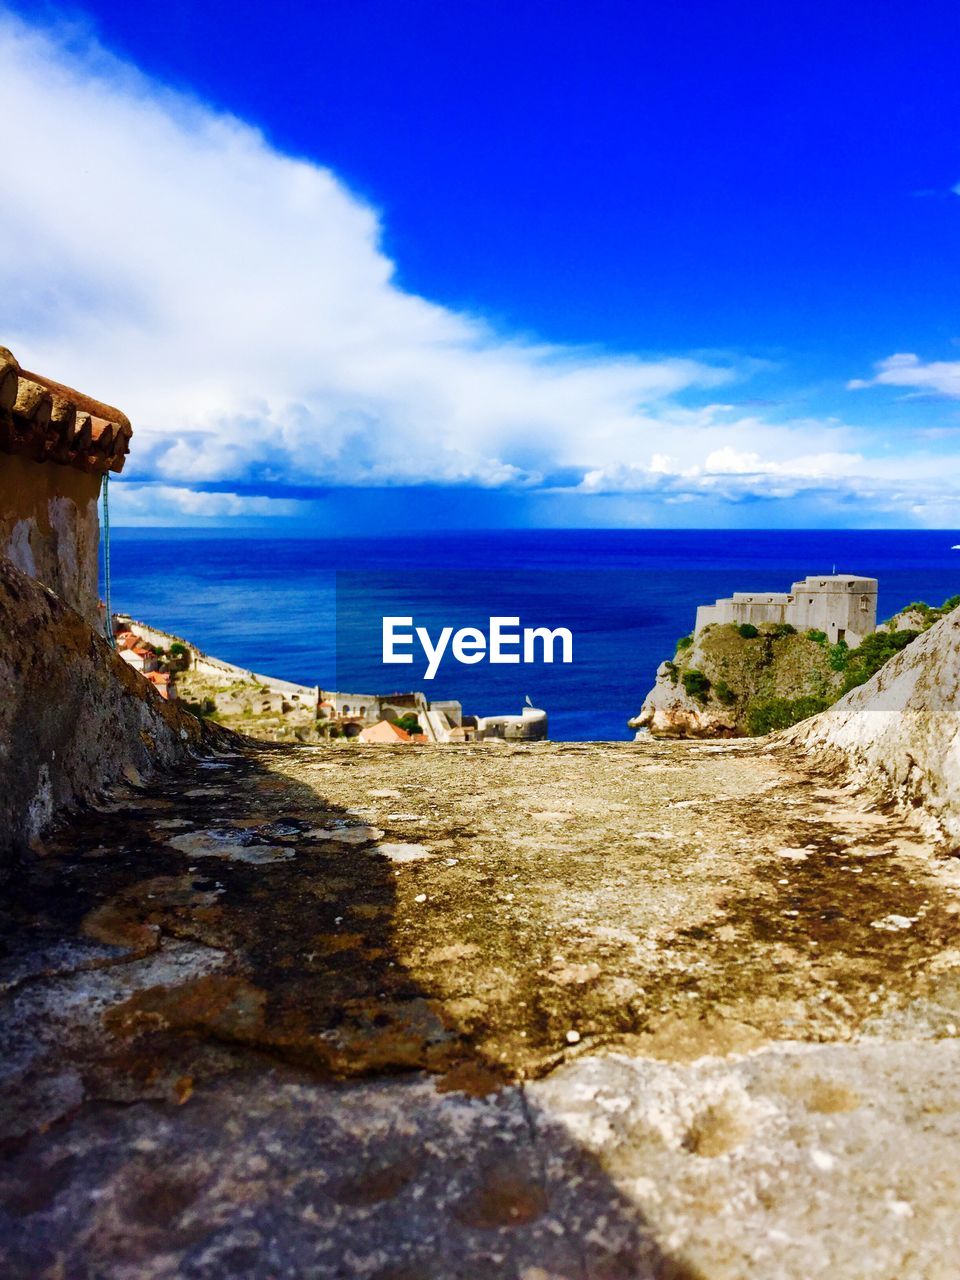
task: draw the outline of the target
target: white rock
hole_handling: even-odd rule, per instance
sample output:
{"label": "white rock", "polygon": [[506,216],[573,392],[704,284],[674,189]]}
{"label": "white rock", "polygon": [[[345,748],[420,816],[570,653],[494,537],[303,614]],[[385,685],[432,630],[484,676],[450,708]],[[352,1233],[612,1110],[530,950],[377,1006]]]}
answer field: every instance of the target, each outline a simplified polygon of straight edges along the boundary
{"label": "white rock", "polygon": [[918,917],[907,917],[896,914],[891,914],[883,918],[872,922],[870,927],[885,931],[896,931],[905,930],[911,927],[916,921]]}
{"label": "white rock", "polygon": [[432,857],[432,851],[422,844],[385,842],[377,844],[376,851],[382,854],[394,863],[410,863],[419,861]]}
{"label": "white rock", "polygon": [[169,838],[167,842],[170,846],[193,857],[202,858],[213,857],[255,865],[260,865],[289,860],[296,856],[292,849],[282,846],[239,842],[236,831],[211,830],[186,833]]}
{"label": "white rock", "polygon": [[931,835],[960,840],[960,609],[954,610],[889,661],[867,683],[852,690],[827,711],[785,732],[780,738],[842,761],[859,781],[886,798],[894,800],[906,816]]}
{"label": "white rock", "polygon": [[377,840],[384,834],[383,830],[373,826],[362,825],[349,827],[314,828],[306,832],[306,837],[319,840],[326,840],[353,845],[370,843]]}

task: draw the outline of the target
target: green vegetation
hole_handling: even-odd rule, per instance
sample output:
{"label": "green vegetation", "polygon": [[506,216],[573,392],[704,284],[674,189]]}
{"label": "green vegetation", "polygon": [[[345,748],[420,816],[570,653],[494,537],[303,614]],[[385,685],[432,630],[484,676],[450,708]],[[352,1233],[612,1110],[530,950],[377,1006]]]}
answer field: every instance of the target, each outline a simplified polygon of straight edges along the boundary
{"label": "green vegetation", "polygon": [[920,633],[914,630],[901,630],[894,632],[877,632],[866,637],[857,648],[849,652],[844,668],[844,679],[841,692],[844,693],[857,686],[864,683],[892,657],[913,641]]}
{"label": "green vegetation", "polygon": [[744,639],[751,639],[755,638],[760,634],[758,629],[755,625],[748,623],[744,623],[737,627],[738,634]]}
{"label": "green vegetation", "polygon": [[[940,607],[929,606],[925,601],[915,601],[906,606],[896,617],[900,618],[904,615],[918,615],[921,623],[921,629],[925,630],[954,610],[960,605],[960,595],[949,596]],[[891,619],[883,626],[889,626]]]}
{"label": "green vegetation", "polygon": [[792,624],[786,623],[775,624],[772,634],[777,638],[782,638],[788,636],[797,634],[796,628]]}
{"label": "green vegetation", "polygon": [[690,648],[691,648],[694,642],[694,638],[692,634],[689,634],[682,637],[677,641],[676,648],[676,653],[681,653]]}
{"label": "green vegetation", "polygon": [[718,680],[713,687],[714,694],[719,702],[726,706],[732,706],[738,701],[738,695],[729,686],[724,680]]}
{"label": "green vegetation", "polygon": [[845,641],[840,640],[834,645],[829,648],[829,660],[831,669],[837,672],[843,672],[846,668],[849,656],[849,649]]}
{"label": "green vegetation", "polygon": [[692,669],[683,673],[682,680],[683,687],[688,695],[704,704],[708,699],[711,686],[711,680],[699,670]]}
{"label": "green vegetation", "polygon": [[399,728],[412,735],[419,734],[423,732],[416,713],[414,712],[408,712],[397,719],[396,723]]}
{"label": "green vegetation", "polygon": [[826,645],[828,637],[826,633],[821,630],[811,629],[805,633],[805,637],[820,645]]}
{"label": "green vegetation", "polygon": [[779,698],[752,701],[748,706],[746,712],[747,729],[751,736],[759,736],[787,728],[796,723],[826,709],[834,700],[809,695],[795,699]]}
{"label": "green vegetation", "polygon": [[668,660],[664,664],[667,674],[675,686],[678,682],[679,676],[679,670],[676,663]]}
{"label": "green vegetation", "polygon": [[172,657],[178,658],[186,656],[188,651],[185,645],[177,641],[173,641],[169,647],[169,652]]}

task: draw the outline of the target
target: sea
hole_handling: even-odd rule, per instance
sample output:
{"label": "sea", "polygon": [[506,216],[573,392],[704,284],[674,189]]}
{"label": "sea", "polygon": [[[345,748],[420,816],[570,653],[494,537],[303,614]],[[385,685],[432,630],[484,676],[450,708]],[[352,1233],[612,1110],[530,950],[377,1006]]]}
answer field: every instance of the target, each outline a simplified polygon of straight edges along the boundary
{"label": "sea", "polygon": [[[850,573],[878,578],[880,620],[918,599],[936,605],[960,590],[960,531],[503,530],[394,537],[279,537],[192,530],[114,528],[111,537],[111,608],[185,638],[216,657],[267,674],[326,689],[375,694],[420,689],[433,699],[460,699],[467,714],[518,713],[527,700],[548,712],[552,740],[625,740],[633,735],[627,726],[653,682],[659,663],[673,655],[677,639],[693,630],[696,607],[737,590],[784,591],[807,574]],[[434,639],[443,626],[485,628],[491,616],[519,617],[521,626],[565,627],[572,634],[572,661],[524,664],[459,663],[448,652],[432,681],[424,680],[426,660],[414,642],[409,665],[382,665],[382,616],[408,616]]]}

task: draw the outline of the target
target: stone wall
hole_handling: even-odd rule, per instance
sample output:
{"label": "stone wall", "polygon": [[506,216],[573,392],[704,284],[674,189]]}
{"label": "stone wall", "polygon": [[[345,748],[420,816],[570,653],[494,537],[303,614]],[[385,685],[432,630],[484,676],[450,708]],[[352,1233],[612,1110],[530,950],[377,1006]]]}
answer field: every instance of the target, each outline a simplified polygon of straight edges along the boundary
{"label": "stone wall", "polygon": [[0,456],[0,553],[25,573],[46,585],[94,626],[99,626],[98,587],[99,525],[97,507],[102,475],[51,462],[39,462],[23,455]]}
{"label": "stone wall", "polygon": [[17,851],[35,844],[61,811],[96,800],[110,784],[126,779],[133,783],[188,759],[193,754],[236,739],[162,700],[147,681],[124,662],[82,616],[8,561],[0,558],[0,777],[0,877],[8,870]]}
{"label": "stone wall", "polygon": [[520,715],[505,715],[477,718],[477,735],[481,740],[502,739],[509,741],[539,741],[546,740],[548,736],[548,718],[546,712],[538,708],[524,707]]}
{"label": "stone wall", "polygon": [[851,691],[827,711],[785,732],[783,739],[818,753],[827,764],[831,759],[849,775],[882,798],[893,801],[929,834],[946,838],[954,849],[960,848],[960,610],[954,610],[887,663],[865,684]]}

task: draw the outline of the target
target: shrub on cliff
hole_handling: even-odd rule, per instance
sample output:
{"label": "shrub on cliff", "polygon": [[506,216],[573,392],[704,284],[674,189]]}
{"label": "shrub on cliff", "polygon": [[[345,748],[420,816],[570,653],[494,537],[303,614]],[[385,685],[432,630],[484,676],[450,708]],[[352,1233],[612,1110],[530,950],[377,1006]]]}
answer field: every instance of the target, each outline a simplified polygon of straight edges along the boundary
{"label": "shrub on cliff", "polygon": [[726,706],[730,706],[736,703],[738,696],[729,686],[725,681],[719,679],[713,687],[714,694],[719,702]]}
{"label": "shrub on cliff", "polygon": [[923,618],[925,626],[929,626],[954,610],[960,603],[960,595],[955,595],[947,598],[939,608],[929,605],[923,601],[915,601],[908,605],[900,613],[917,613]]}
{"label": "shrub on cliff", "polygon": [[806,638],[820,645],[825,645],[828,638],[826,633],[821,630],[815,629],[810,629],[805,634]]}
{"label": "shrub on cliff", "polygon": [[850,651],[845,641],[842,640],[830,647],[829,660],[832,670],[839,672],[845,671],[848,664]]}
{"label": "shrub on cliff", "polygon": [[689,634],[682,637],[677,641],[676,648],[676,653],[681,653],[691,648],[694,642],[694,636]]}
{"label": "shrub on cliff", "polygon": [[857,686],[864,683],[892,657],[903,649],[922,633],[915,630],[906,629],[893,632],[876,632],[865,637],[857,648],[850,652],[844,669],[845,675],[842,691],[844,693]]}
{"label": "shrub on cliff", "polygon": [[746,713],[747,728],[751,736],[760,736],[790,727],[800,721],[827,709],[832,704],[832,699],[809,695],[795,699],[776,698],[763,700],[755,700],[748,705]]}
{"label": "shrub on cliff", "polygon": [[707,676],[698,670],[693,669],[683,673],[681,678],[684,689],[689,696],[703,703],[707,702],[712,683]]}
{"label": "shrub on cliff", "polygon": [[738,625],[737,630],[742,639],[748,639],[756,638],[759,634],[759,630],[755,625],[748,623]]}

